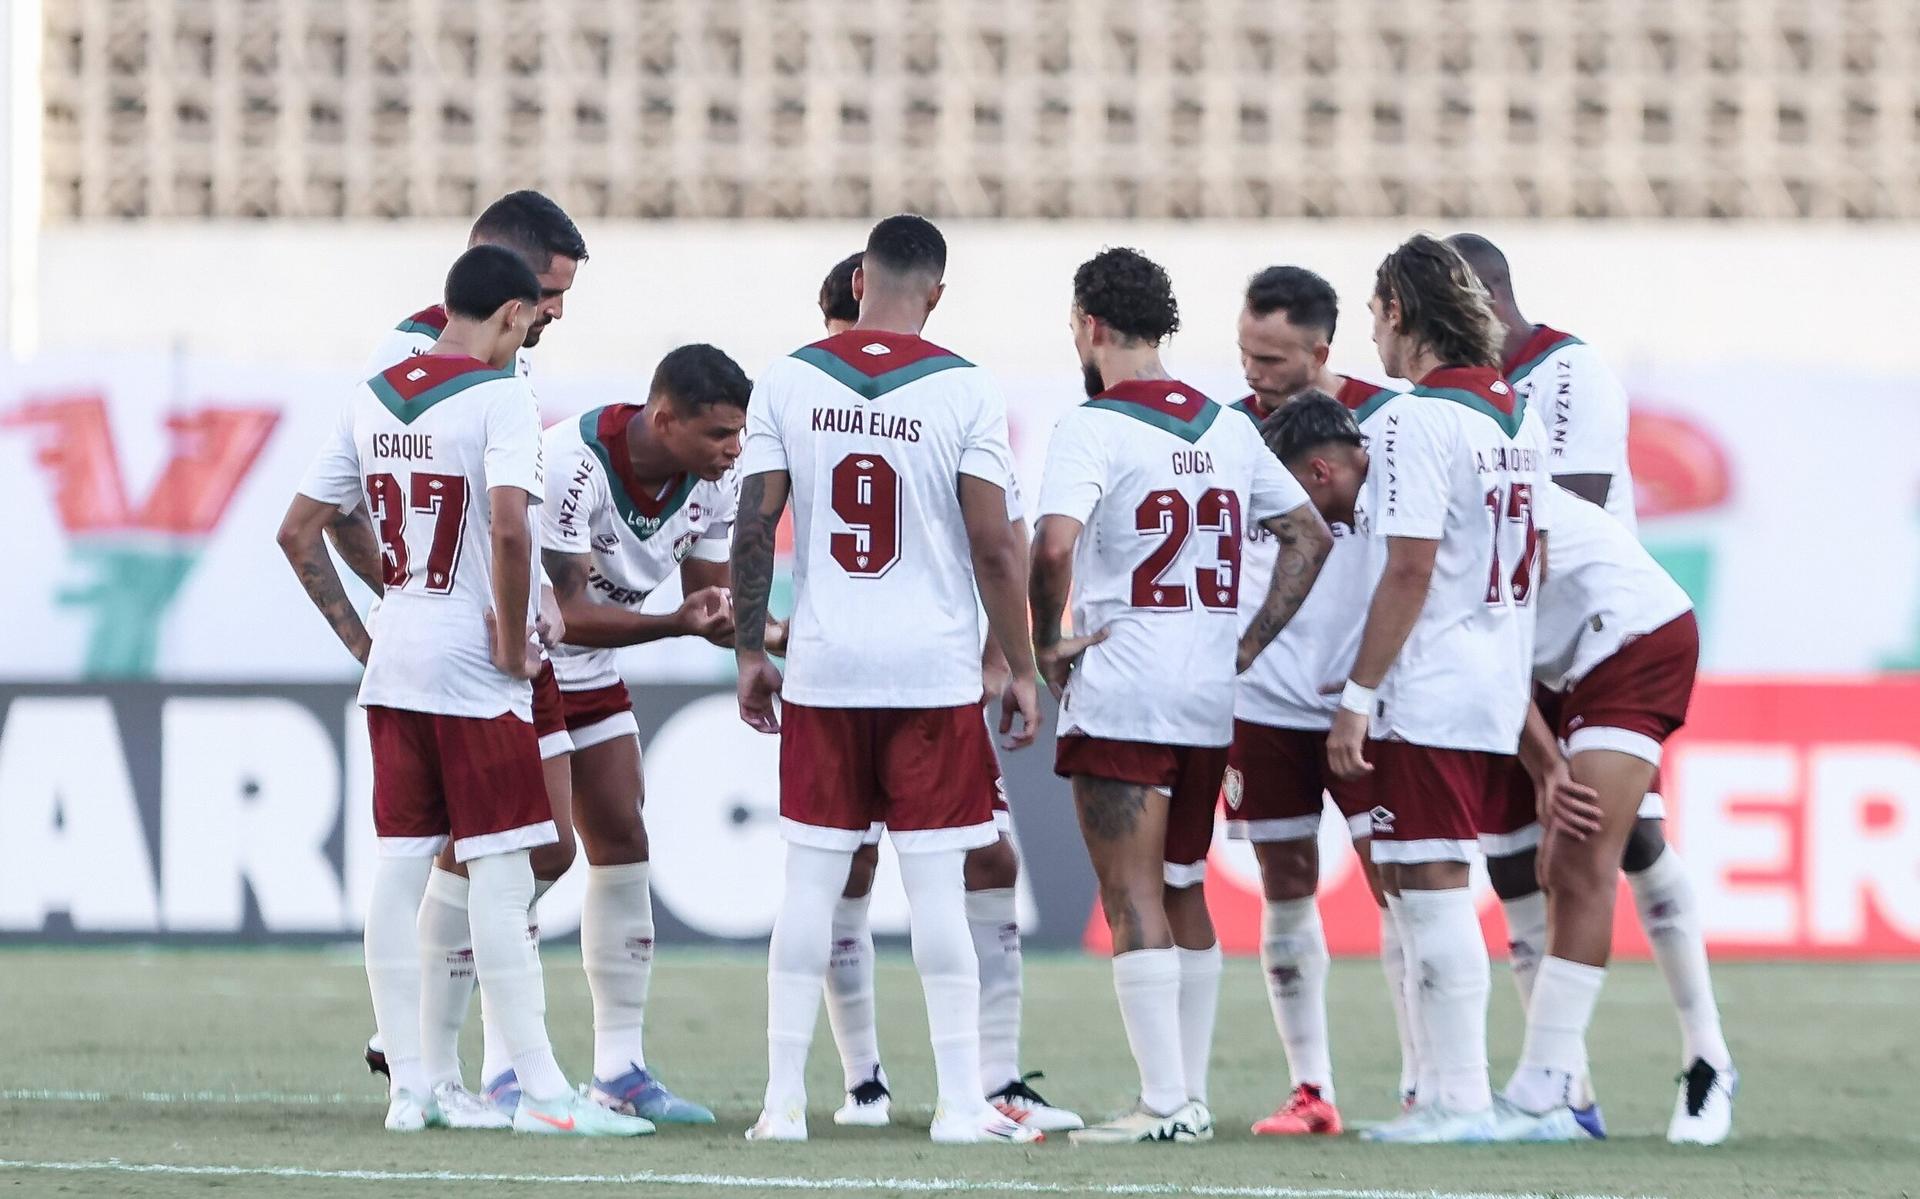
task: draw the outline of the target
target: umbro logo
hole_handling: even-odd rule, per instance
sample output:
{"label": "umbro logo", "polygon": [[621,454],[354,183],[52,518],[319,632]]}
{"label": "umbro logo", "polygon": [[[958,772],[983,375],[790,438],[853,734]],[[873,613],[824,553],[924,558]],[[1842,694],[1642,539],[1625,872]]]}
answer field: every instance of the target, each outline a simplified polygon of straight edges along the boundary
{"label": "umbro logo", "polygon": [[1187,402],[1187,397],[1179,393],[1168,393],[1165,398],[1166,403],[1177,406],[1185,404]]}
{"label": "umbro logo", "polygon": [[407,373],[406,379],[411,382],[416,382],[426,377],[427,373],[424,369],[416,368]]}
{"label": "umbro logo", "polygon": [[1494,394],[1501,395],[1505,395],[1510,393],[1510,388],[1504,381],[1496,380],[1490,385],[1490,389]]}
{"label": "umbro logo", "polygon": [[1377,835],[1388,835],[1392,833],[1394,828],[1396,817],[1394,812],[1382,806],[1375,806],[1369,814],[1371,819],[1373,833]]}
{"label": "umbro logo", "polygon": [[889,346],[876,342],[861,346],[861,352],[871,356],[883,356],[892,352]]}

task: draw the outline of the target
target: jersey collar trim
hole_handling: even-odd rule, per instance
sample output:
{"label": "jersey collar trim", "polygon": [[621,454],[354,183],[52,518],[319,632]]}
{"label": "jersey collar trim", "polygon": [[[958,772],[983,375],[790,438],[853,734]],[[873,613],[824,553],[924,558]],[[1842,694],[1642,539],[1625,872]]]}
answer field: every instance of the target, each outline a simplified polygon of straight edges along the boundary
{"label": "jersey collar trim", "polygon": [[1489,417],[1511,438],[1518,433],[1525,413],[1525,403],[1497,371],[1487,368],[1446,367],[1431,372],[1420,381],[1411,394],[1436,398],[1462,404]]}
{"label": "jersey collar trim", "polygon": [[409,424],[440,402],[473,386],[491,381],[515,379],[513,372],[497,370],[477,360],[463,357],[432,355],[415,355],[389,368],[367,381],[368,388],[389,412],[403,424]]}
{"label": "jersey collar trim", "polygon": [[1345,377],[1336,398],[1352,412],[1356,423],[1366,420],[1385,403],[1401,393],[1351,377]]}
{"label": "jersey collar trim", "polygon": [[1530,336],[1504,365],[1503,372],[1511,382],[1517,383],[1523,380],[1544,360],[1565,346],[1584,344],[1579,338],[1543,325],[1535,325]]}
{"label": "jersey collar trim", "polygon": [[694,475],[682,471],[663,498],[648,496],[632,478],[625,452],[625,436],[628,425],[644,408],[639,405],[609,405],[583,413],[579,420],[579,430],[583,441],[600,461],[608,476],[610,493],[620,518],[641,541],[648,540],[685,504],[694,486]]}
{"label": "jersey collar trim", "polygon": [[1190,443],[1197,443],[1211,426],[1222,409],[1202,393],[1180,382],[1169,380],[1130,380],[1111,387],[1086,403],[1086,407],[1119,413],[1165,431]]}
{"label": "jersey collar trim", "polygon": [[876,399],[907,384],[944,370],[973,366],[971,362],[915,335],[869,330],[850,330],[794,351],[791,356],[813,366],[866,399]]}
{"label": "jersey collar trim", "polygon": [[409,316],[395,327],[397,332],[425,335],[437,339],[446,327],[448,319],[444,306],[435,305]]}

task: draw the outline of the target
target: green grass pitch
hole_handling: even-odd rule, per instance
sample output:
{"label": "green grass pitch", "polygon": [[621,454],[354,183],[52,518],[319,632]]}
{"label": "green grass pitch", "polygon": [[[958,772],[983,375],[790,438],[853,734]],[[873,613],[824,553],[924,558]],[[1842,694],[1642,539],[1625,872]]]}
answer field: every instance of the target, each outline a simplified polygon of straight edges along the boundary
{"label": "green grass pitch", "polygon": [[[1897,1196],[1920,1192],[1920,1138],[1911,1119],[1920,1035],[1920,965],[1738,964],[1716,971],[1730,1035],[1744,1075],[1734,1142],[1714,1151],[1670,1148],[1663,1138],[1677,1064],[1677,1033],[1658,978],[1647,965],[1622,965],[1609,979],[1593,1040],[1597,1080],[1616,1139],[1568,1147],[1384,1147],[1348,1138],[1310,1143],[1255,1141],[1246,1129],[1282,1095],[1286,1074],[1254,962],[1229,962],[1212,1071],[1218,1138],[1209,1146],[1081,1150],[1055,1142],[1031,1148],[934,1148],[924,1135],[932,1096],[920,993],[904,953],[885,956],[879,974],[882,1043],[903,1117],[889,1130],[838,1130],[828,1115],[839,1099],[838,1068],[822,1021],[813,1061],[810,1144],[753,1146],[741,1140],[764,1081],[764,960],[752,954],[665,950],[653,976],[649,1059],[672,1086],[715,1107],[721,1124],[629,1142],[538,1140],[503,1134],[384,1134],[380,1092],[357,1058],[371,1019],[356,952],[17,948],[0,951],[0,1193],[7,1195],[393,1195],[646,1193],[650,1195],[1215,1194],[1291,1199],[1536,1194],[1709,1197],[1740,1195]],[[1032,954],[1027,961],[1026,1066],[1049,1072],[1042,1088],[1053,1100],[1096,1115],[1125,1105],[1134,1081],[1104,960]],[[1342,1112],[1354,1123],[1390,1116],[1397,1047],[1376,963],[1337,962],[1330,998]],[[577,1073],[587,1064],[590,1016],[577,953],[548,949],[549,1022],[564,1066]],[[1510,1067],[1520,1039],[1511,984],[1496,964],[1492,1045],[1496,1083]],[[477,1069],[477,1028],[469,1028],[469,1071]]]}

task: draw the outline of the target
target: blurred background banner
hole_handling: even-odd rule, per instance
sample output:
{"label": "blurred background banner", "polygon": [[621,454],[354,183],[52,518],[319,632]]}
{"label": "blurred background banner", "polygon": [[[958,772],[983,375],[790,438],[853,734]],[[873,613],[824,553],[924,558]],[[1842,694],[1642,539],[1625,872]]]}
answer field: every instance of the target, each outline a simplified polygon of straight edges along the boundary
{"label": "blurred background banner", "polygon": [[[1234,326],[1246,277],[1274,262],[1318,270],[1342,295],[1332,367],[1381,382],[1364,303],[1380,257],[1412,230],[1485,232],[1508,253],[1522,309],[1597,346],[1634,395],[1631,454],[1645,542],[1700,606],[1705,676],[1664,782],[1717,953],[1920,957],[1920,348],[1911,326],[1920,237],[1913,117],[1920,7],[1902,0],[1837,3],[1448,0],[1416,4],[1307,0],[908,0],[870,5],[823,0],[9,0],[0,21],[0,538],[0,938],[341,938],[356,933],[366,885],[367,757],[349,661],[285,568],[272,537],[301,472],[383,331],[432,301],[475,213],[506,190],[545,189],[577,218],[592,255],[532,363],[547,420],[643,395],[655,361],[677,343],[715,342],[752,373],[819,335],[818,284],[878,216],[909,209],[938,218],[952,245],[947,290],[927,336],[994,371],[1007,395],[1022,479],[1032,496],[1053,422],[1082,396],[1065,323],[1072,269],[1103,245],[1132,244],[1169,268],[1185,319],[1167,362],[1220,400],[1241,395]],[[777,866],[771,742],[738,724],[725,651],[670,641],[625,654],[646,748],[662,937],[761,938],[770,925]],[[1098,944],[1091,877],[1045,747],[1007,759],[1019,836],[1029,855],[1021,908],[1037,944]],[[1335,950],[1369,950],[1376,922],[1331,822],[1324,910]],[[1230,948],[1252,945],[1258,876],[1243,846],[1219,843],[1209,890]],[[904,928],[896,875],[883,868],[876,925]],[[548,933],[565,933],[577,898],[564,887],[541,905]]]}

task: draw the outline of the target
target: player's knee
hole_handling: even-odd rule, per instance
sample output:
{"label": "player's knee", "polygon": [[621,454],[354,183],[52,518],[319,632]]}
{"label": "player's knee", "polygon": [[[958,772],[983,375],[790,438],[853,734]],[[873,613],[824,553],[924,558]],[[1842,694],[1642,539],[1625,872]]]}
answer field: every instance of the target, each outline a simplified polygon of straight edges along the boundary
{"label": "player's knee", "polygon": [[1010,840],[1003,834],[994,843],[969,851],[964,862],[964,884],[967,890],[974,891],[1010,888],[1016,885],[1018,878],[1018,859]]}
{"label": "player's knee", "polygon": [[1556,845],[1548,858],[1540,880],[1547,890],[1559,897],[1576,902],[1601,896],[1616,886],[1617,867],[1588,843],[1567,839]]}
{"label": "player's knee", "polygon": [[1488,877],[1496,894],[1501,900],[1513,900],[1525,897],[1539,890],[1542,883],[1537,875],[1535,850],[1528,849],[1516,854],[1487,858]]}
{"label": "player's knee", "polygon": [[1255,843],[1255,855],[1260,867],[1265,898],[1269,901],[1278,902],[1309,898],[1316,894],[1318,882],[1318,841],[1310,839]]}
{"label": "player's knee", "polygon": [[863,844],[855,852],[851,860],[846,884],[842,893],[844,898],[853,899],[862,898],[870,894],[877,869],[879,850],[878,844],[868,845]]}
{"label": "player's knee", "polygon": [[574,817],[580,840],[591,863],[598,865],[625,864],[648,860],[648,840],[637,797],[617,802],[594,798],[577,791],[575,796]]}
{"label": "player's knee", "polygon": [[558,881],[571,867],[577,854],[577,843],[572,828],[558,827],[559,837],[554,843],[534,848],[530,854],[531,866],[535,879],[546,882]]}
{"label": "player's knee", "polygon": [[1637,819],[1629,834],[1622,855],[1621,868],[1629,873],[1638,873],[1651,867],[1666,849],[1664,834],[1664,821],[1659,819],[1643,818]]}

